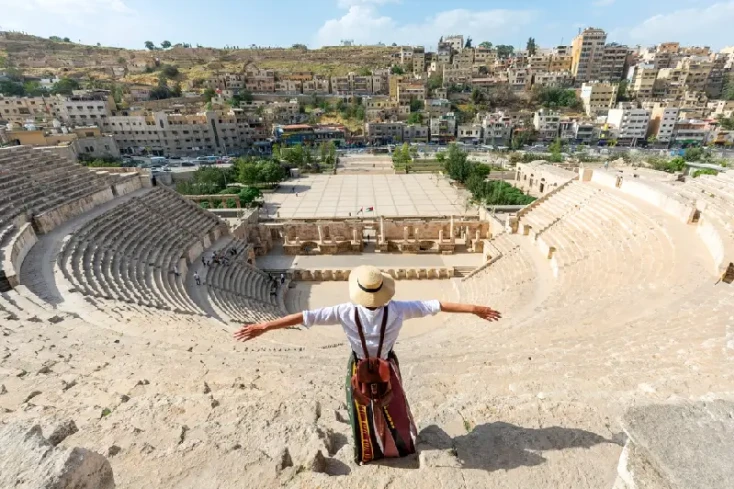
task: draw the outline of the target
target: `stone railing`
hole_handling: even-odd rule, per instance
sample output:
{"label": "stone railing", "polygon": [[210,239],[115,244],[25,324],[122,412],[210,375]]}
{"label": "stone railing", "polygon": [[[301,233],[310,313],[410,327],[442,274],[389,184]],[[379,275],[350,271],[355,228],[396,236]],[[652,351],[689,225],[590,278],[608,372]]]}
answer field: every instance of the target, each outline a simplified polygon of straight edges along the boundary
{"label": "stone railing", "polygon": [[[380,270],[398,280],[433,279],[449,279],[455,276],[455,267],[420,267],[416,268],[383,268]],[[296,269],[291,272],[294,280],[307,281],[344,281],[348,280],[351,269]]]}

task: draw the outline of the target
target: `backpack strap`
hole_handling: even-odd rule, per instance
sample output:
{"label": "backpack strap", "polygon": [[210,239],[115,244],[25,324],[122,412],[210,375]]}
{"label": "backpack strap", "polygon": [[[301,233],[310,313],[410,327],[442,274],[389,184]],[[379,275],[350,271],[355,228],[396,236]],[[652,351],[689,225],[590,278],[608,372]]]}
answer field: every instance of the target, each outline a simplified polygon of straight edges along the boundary
{"label": "backpack strap", "polygon": [[[362,346],[365,359],[369,358],[369,355],[364,334],[363,328],[358,312],[358,308],[354,308],[354,319],[356,323]],[[384,341],[384,337],[385,333],[388,315],[388,308],[387,304],[384,308],[383,316],[381,325],[380,336],[379,344],[377,354],[377,358],[380,358]]]}
{"label": "backpack strap", "polygon": [[377,358],[381,358],[381,355],[383,344],[387,321],[388,315],[388,307],[386,304],[384,307],[382,322],[381,324],[380,337],[379,344],[377,354]]}
{"label": "backpack strap", "polygon": [[369,358],[369,356],[365,338],[361,321],[358,312],[358,308],[355,307],[354,312],[354,319],[357,326],[362,346],[365,359]]}

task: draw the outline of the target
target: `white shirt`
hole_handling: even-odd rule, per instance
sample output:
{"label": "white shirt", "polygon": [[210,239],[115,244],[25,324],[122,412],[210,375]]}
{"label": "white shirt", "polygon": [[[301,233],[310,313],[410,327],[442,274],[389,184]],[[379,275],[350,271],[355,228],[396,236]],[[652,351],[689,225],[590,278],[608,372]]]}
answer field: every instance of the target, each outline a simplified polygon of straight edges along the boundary
{"label": "white shirt", "polygon": [[[361,321],[369,355],[373,357],[377,355],[383,314],[383,307],[373,310],[350,303],[345,303],[339,305],[312,310],[303,311],[303,322],[306,327],[310,327],[314,325],[332,325],[341,324],[346,334],[352,349],[360,359],[364,358],[363,350],[357,326],[354,320],[354,311],[357,310]],[[428,301],[389,301],[388,306],[388,319],[385,332],[381,357],[386,358],[396,342],[404,320],[424,317],[437,314],[441,309],[439,300],[430,300]]]}

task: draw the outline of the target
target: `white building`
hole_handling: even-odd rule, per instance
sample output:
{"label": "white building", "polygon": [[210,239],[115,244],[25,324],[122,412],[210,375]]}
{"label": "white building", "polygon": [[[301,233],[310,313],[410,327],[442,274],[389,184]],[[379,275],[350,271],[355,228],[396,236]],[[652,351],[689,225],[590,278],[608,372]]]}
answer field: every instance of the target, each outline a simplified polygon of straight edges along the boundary
{"label": "white building", "polygon": [[610,109],[614,107],[618,92],[618,84],[595,82],[591,82],[582,84],[580,97],[584,105],[585,111],[588,116],[595,116],[606,115]]}
{"label": "white building", "polygon": [[534,129],[538,132],[538,137],[543,140],[552,140],[558,137],[560,122],[560,116],[558,113],[542,109],[534,113],[533,122]]}
{"label": "white building", "polygon": [[647,131],[651,115],[650,111],[645,109],[629,108],[617,108],[609,110],[607,117],[607,123],[617,139],[634,144],[639,140],[646,138]]}
{"label": "white building", "polygon": [[676,125],[678,120],[680,109],[676,107],[655,107],[652,111],[649,129],[648,132],[648,136],[654,136],[659,143],[668,143],[673,139]]}

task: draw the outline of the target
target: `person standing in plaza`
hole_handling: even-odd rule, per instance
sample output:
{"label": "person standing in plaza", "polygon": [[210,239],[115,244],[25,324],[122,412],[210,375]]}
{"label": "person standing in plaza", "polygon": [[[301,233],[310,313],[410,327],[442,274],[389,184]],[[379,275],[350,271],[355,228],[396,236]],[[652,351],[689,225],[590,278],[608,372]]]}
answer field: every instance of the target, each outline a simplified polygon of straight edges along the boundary
{"label": "person standing in plaza", "polygon": [[249,341],[269,331],[286,328],[302,323],[308,328],[318,325],[341,325],[351,347],[346,376],[346,393],[354,444],[354,461],[363,464],[382,458],[401,457],[415,453],[416,428],[403,387],[403,382],[397,357],[393,350],[404,320],[426,317],[441,312],[473,314],[486,321],[498,321],[502,314],[487,306],[441,302],[437,300],[415,301],[394,301],[395,285],[394,279],[373,266],[360,266],[351,271],[349,278],[350,303],[304,311],[271,321],[244,326],[233,334],[236,341]]}

